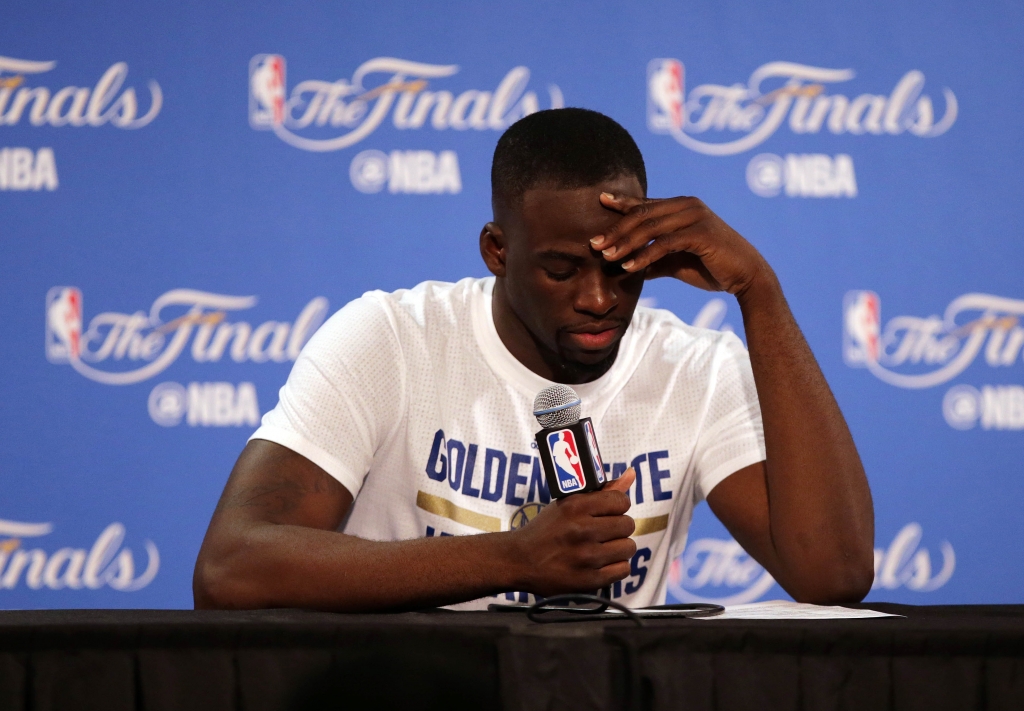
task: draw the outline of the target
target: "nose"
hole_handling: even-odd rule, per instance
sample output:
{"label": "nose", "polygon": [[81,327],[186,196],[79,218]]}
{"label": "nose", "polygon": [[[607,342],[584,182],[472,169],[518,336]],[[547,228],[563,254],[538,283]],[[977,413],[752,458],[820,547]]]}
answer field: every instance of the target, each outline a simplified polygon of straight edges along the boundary
{"label": "nose", "polygon": [[606,275],[599,265],[594,268],[588,269],[579,282],[579,288],[576,295],[574,307],[577,312],[598,318],[607,317],[615,308],[619,301],[615,280]]}

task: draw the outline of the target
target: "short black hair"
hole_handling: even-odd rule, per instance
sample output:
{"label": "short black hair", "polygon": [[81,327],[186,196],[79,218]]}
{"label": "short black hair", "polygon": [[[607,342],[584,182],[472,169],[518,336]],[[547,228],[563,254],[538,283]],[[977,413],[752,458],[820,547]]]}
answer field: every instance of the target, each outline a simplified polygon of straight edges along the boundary
{"label": "short black hair", "polygon": [[622,175],[636,176],[646,196],[647,180],[643,158],[635,142],[626,129],[612,119],[598,112],[581,108],[563,108],[538,111],[515,122],[499,139],[494,153],[491,172],[492,201],[506,205],[516,205],[527,190],[541,183],[549,183],[561,188],[577,188],[591,186]]}

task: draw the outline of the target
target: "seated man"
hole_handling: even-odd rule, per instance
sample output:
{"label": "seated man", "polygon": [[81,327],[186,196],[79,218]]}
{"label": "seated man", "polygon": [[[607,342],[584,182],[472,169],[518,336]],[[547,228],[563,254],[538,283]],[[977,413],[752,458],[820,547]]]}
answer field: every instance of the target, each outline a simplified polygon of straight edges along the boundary
{"label": "seated man", "polygon": [[[401,610],[446,605],[472,609],[497,601],[610,588],[611,597],[633,607],[664,603],[670,563],[683,550],[694,505],[703,498],[740,544],[798,601],[826,603],[862,600],[873,580],[873,508],[861,462],[841,412],[785,301],[775,274],[758,251],[696,198],[649,199],[643,157],[625,129],[601,114],[577,108],[537,112],[513,124],[498,141],[492,165],[493,220],[480,234],[480,252],[493,278],[427,283],[393,293],[369,292],[336,312],[303,349],[279,398],[238,459],[213,517],[196,564],[193,591],[197,608],[299,607],[343,611]],[[533,397],[551,383],[570,383],[582,397],[583,416],[592,417],[610,480],[602,490],[551,501],[534,446]],[[661,277],[734,294],[742,310],[749,354],[735,335],[688,326],[667,311],[637,306],[645,280]]]}

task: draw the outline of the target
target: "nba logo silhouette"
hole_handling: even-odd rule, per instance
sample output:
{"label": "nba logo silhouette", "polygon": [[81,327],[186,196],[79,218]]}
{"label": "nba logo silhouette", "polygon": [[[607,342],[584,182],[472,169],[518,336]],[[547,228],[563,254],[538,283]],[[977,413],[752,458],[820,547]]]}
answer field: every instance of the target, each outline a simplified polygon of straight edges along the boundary
{"label": "nba logo silhouette", "polygon": [[250,124],[253,128],[266,129],[281,125],[284,121],[285,71],[286,64],[283,56],[274,54],[255,55],[250,62],[249,83],[249,116]]}
{"label": "nba logo silhouette", "polygon": [[880,297],[872,291],[859,290],[847,292],[844,299],[844,334],[843,353],[844,361],[851,366],[863,366],[870,362],[877,363],[881,355],[880,338],[881,329],[880,308]]}
{"label": "nba logo silhouette", "polygon": [[66,363],[72,358],[80,358],[82,322],[82,293],[77,287],[52,287],[46,295],[46,320],[45,351],[47,359],[54,363]]}
{"label": "nba logo silhouette", "polygon": [[555,469],[559,488],[562,493],[567,493],[583,489],[586,485],[586,482],[578,449],[573,432],[569,429],[563,429],[547,434],[547,443]]}
{"label": "nba logo silhouette", "polygon": [[684,101],[684,65],[677,59],[653,59],[648,66],[648,123],[650,130],[660,133],[678,132],[682,130],[685,122]]}

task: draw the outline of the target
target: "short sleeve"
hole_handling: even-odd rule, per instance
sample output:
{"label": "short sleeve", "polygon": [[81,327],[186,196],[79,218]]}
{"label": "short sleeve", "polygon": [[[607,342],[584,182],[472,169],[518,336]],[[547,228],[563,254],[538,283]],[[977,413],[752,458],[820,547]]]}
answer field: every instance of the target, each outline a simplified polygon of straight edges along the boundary
{"label": "short sleeve", "polygon": [[697,443],[695,457],[698,486],[695,495],[704,500],[714,487],[731,474],[745,467],[766,460],[762,419],[749,356],[741,341],[733,333],[725,333],[718,342],[711,366],[710,387],[706,413]]}
{"label": "short sleeve", "polygon": [[261,425],[250,439],[268,440],[286,447],[314,462],[346,487],[354,497],[359,491],[377,450],[397,426],[404,404],[405,377],[401,346],[391,319],[384,304],[371,293],[351,302],[332,316],[314,335],[300,353],[285,384],[280,390],[278,405],[263,417]]}

